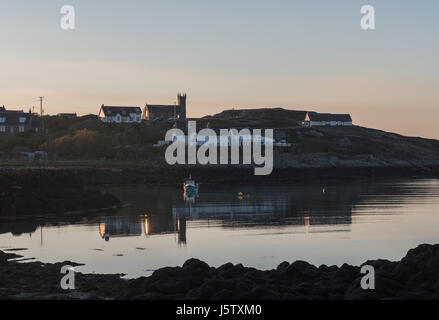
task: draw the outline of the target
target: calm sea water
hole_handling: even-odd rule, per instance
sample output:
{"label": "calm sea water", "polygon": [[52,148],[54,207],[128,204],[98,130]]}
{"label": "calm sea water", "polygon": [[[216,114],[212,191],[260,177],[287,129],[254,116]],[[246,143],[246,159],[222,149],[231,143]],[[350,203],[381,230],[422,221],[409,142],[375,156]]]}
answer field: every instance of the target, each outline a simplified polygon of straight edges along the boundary
{"label": "calm sea water", "polygon": [[[18,254],[44,262],[58,262],[67,260],[86,264],[76,269],[83,272],[110,273],[125,273],[128,278],[151,274],[153,270],[161,267],[182,265],[186,260],[193,257],[201,259],[214,266],[219,266],[227,262],[239,263],[262,269],[272,269],[283,261],[304,260],[314,264],[340,265],[346,262],[358,265],[367,260],[381,258],[398,261],[408,250],[422,243],[439,243],[439,179],[420,180],[364,181],[305,183],[292,184],[288,186],[224,186],[202,185],[198,197],[184,199],[182,186],[168,187],[132,186],[100,188],[115,194],[130,205],[116,210],[85,216],[71,215],[60,218],[42,217],[38,219],[2,220],[0,224],[0,250],[26,248]],[[238,196],[239,191],[243,193],[243,198]]]}

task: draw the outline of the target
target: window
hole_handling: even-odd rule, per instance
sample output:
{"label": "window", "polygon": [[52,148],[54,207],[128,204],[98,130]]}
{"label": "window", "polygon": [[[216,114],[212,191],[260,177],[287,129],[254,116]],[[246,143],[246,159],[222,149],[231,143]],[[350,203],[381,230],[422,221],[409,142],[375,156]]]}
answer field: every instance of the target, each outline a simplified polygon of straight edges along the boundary
{"label": "window", "polygon": [[19,120],[20,123],[25,123],[26,122],[26,118],[24,117],[20,117]]}
{"label": "window", "polygon": [[4,133],[5,131],[6,133],[6,126],[0,126],[0,132]]}
{"label": "window", "polygon": [[19,128],[19,132],[24,132],[25,130],[24,131],[24,126],[19,126],[18,130]]}
{"label": "window", "polygon": [[4,117],[0,117],[0,123],[5,123],[6,122],[6,118]]}

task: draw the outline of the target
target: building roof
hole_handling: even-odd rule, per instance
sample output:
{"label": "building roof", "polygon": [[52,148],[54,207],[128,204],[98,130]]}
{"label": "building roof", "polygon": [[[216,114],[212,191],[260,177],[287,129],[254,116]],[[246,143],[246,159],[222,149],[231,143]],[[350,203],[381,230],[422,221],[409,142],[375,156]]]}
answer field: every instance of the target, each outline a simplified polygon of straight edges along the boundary
{"label": "building roof", "polygon": [[102,105],[101,108],[103,111],[105,116],[114,116],[118,114],[123,115],[121,116],[128,115],[134,113],[141,114],[142,112],[140,107],[119,106],[106,106]]}
{"label": "building roof", "polygon": [[307,114],[309,118],[310,121],[334,121],[351,122],[352,120],[350,114],[334,114],[326,113],[308,112]]}
{"label": "building roof", "polygon": [[[13,125],[25,124],[29,124],[30,123],[31,115],[26,113],[20,112],[14,112],[10,111],[4,112],[0,111],[0,118],[5,118],[5,122],[1,123],[0,124]],[[20,122],[20,118],[24,118],[26,119],[24,123]]]}
{"label": "building roof", "polygon": [[154,121],[169,117],[172,119],[174,118],[174,113],[177,119],[179,115],[182,111],[181,107],[178,105],[151,105],[147,104],[144,109],[148,111],[147,112],[149,119]]}
{"label": "building roof", "polygon": [[7,110],[4,105],[2,106],[0,106],[0,113],[24,113],[24,111],[22,110]]}
{"label": "building roof", "polygon": [[175,107],[175,110],[179,110],[180,106],[178,105],[153,105],[147,104],[146,107],[147,107],[149,112],[173,112]]}

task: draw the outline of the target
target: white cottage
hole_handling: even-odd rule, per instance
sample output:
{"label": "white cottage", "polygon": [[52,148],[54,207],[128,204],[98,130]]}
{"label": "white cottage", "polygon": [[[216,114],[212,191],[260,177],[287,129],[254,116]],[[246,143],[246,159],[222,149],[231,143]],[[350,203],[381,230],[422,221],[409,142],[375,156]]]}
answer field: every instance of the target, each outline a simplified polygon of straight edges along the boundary
{"label": "white cottage", "polygon": [[302,122],[302,127],[328,126],[352,126],[353,124],[350,114],[333,114],[327,113],[307,112],[305,118]]}
{"label": "white cottage", "polygon": [[102,122],[109,123],[140,123],[142,120],[142,111],[140,107],[130,107],[112,106],[108,106],[102,105],[99,113],[99,117]]}
{"label": "white cottage", "polygon": [[206,135],[204,138],[200,136],[195,132],[188,136],[186,133],[180,136],[178,135],[173,135],[172,142],[180,142],[186,145],[195,145],[199,146],[207,144],[207,145],[214,144],[220,147],[229,147],[233,145],[243,146],[255,144],[264,145],[268,143],[275,144],[276,140],[272,138],[267,137],[262,134],[258,135],[254,134],[249,130],[237,131],[236,132],[228,130],[232,134],[224,136],[220,136],[220,129],[208,129],[211,130],[212,135]]}

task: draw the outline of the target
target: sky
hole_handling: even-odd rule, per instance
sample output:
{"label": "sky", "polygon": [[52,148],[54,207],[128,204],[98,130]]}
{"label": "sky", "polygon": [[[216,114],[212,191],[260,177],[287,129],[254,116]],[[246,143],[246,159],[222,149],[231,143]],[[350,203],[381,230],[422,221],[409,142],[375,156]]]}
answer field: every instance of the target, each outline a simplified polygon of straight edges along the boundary
{"label": "sky", "polygon": [[[158,1],[138,0],[113,1],[109,0],[0,0],[0,104],[10,109],[27,109],[39,106],[38,96],[44,96],[45,113],[75,112],[79,114],[97,114],[101,105],[143,106],[147,104],[173,104],[179,91],[188,94],[188,116],[195,117],[215,114],[225,109],[238,108],[281,107],[289,109],[351,114],[355,124],[409,135],[439,139],[438,121],[439,115],[439,0],[412,1],[406,0],[310,0],[304,1],[284,0],[162,0]],[[361,7],[367,4],[375,6],[376,30],[363,31],[360,26]],[[61,9],[65,4],[75,7],[76,30],[61,30]]]}

